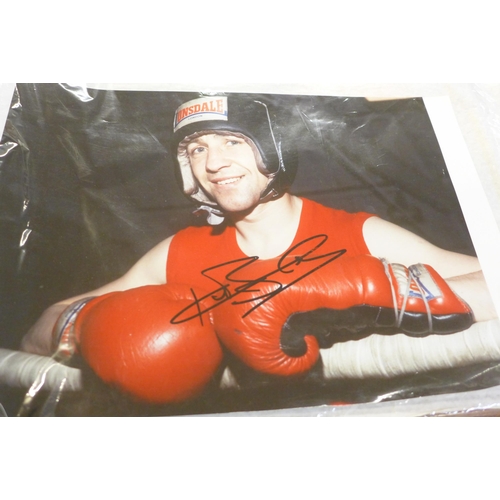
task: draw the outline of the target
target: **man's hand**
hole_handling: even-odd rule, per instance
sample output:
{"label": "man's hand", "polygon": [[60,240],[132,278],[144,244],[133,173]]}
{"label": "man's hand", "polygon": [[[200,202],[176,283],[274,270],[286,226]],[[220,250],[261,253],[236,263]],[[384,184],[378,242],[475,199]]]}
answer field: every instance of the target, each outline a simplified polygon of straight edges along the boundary
{"label": "man's hand", "polygon": [[424,262],[432,267],[444,278],[455,293],[468,303],[474,313],[476,321],[487,321],[498,317],[495,305],[492,299],[478,260],[476,257],[461,254],[439,248],[420,237],[394,224],[376,217],[367,219],[363,227],[363,234],[371,255],[382,256],[390,262],[397,262],[407,266],[417,262]]}
{"label": "man's hand", "polygon": [[154,247],[146,254],[125,274],[121,277],[92,291],[61,301],[49,307],[31,328],[21,341],[20,350],[45,356],[53,354],[52,332],[55,324],[61,314],[68,305],[83,298],[100,296],[111,292],[122,291],[142,286],[164,284],[166,279],[165,271],[169,247],[173,237],[169,237]]}
{"label": "man's hand", "polygon": [[210,382],[218,369],[223,357],[223,353],[210,319],[206,317],[203,322],[198,318],[174,324],[171,319],[181,310],[194,302],[194,297],[203,295],[203,291],[195,291],[187,285],[165,285],[139,287],[121,292],[110,293],[86,302],[79,311],[74,322],[73,335],[78,352],[97,376],[106,383],[128,394],[134,399],[156,404],[181,402],[199,395]]}
{"label": "man's hand", "polygon": [[[290,269],[282,283],[267,281],[255,284],[244,299],[227,300],[213,309],[214,325],[219,338],[232,353],[255,370],[273,375],[290,376],[306,373],[318,360],[320,348],[329,348],[335,343],[361,339],[375,333],[390,335],[404,333],[410,336],[421,337],[431,334],[449,334],[469,328],[475,319],[468,305],[455,294],[437,272],[429,266],[418,265],[408,268],[398,264],[390,264],[367,254],[352,257],[342,257],[306,275],[297,283],[295,270]],[[256,302],[264,297],[265,301],[255,307]]]}

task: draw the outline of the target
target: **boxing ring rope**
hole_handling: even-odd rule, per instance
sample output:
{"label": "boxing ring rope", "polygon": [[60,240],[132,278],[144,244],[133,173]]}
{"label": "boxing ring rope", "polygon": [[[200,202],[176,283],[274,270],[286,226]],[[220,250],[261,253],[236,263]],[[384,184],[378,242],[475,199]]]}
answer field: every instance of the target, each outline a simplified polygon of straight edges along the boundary
{"label": "boxing ring rope", "polygon": [[9,387],[26,388],[31,387],[40,374],[45,373],[43,381],[43,387],[51,390],[60,386],[62,380],[66,379],[65,386],[65,390],[78,390],[82,388],[81,374],[80,370],[63,365],[50,357],[43,356],[5,349],[0,349],[0,383]]}
{"label": "boxing ring rope", "polygon": [[485,362],[500,361],[500,323],[498,319],[474,324],[467,330],[447,335],[431,335],[420,338],[415,338],[402,334],[388,336],[375,334],[365,339],[336,344],[332,348],[321,350],[321,354],[324,364],[324,375],[326,379],[378,377],[392,377],[455,367],[460,367]]}
{"label": "boxing ring rope", "polygon": [[[354,379],[376,377],[393,377],[455,367],[460,367],[478,363],[500,361],[500,324],[499,319],[475,324],[467,330],[449,335],[432,335],[421,338],[414,338],[401,334],[387,336],[374,334],[365,339],[340,343],[328,349],[321,350],[325,379]],[[64,390],[78,391],[82,386],[81,370],[60,364],[53,358],[0,348],[0,383],[10,387],[31,388],[38,378],[44,388],[50,390],[59,388],[64,381]],[[235,385],[235,381],[227,369],[222,379],[221,388],[228,388]]]}

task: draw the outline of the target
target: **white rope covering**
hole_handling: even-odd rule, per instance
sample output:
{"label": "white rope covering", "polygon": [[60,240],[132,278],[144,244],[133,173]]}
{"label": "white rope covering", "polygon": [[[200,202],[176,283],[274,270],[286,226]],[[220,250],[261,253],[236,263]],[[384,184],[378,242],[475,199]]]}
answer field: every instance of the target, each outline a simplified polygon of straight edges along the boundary
{"label": "white rope covering", "polygon": [[365,339],[336,344],[332,348],[320,350],[324,365],[324,376],[328,379],[364,378],[369,377],[391,377],[454,367],[465,366],[481,362],[500,361],[500,323],[498,319],[486,322],[476,323],[468,330],[448,335],[431,335],[421,338],[413,338],[403,334],[389,335],[371,335]]}
{"label": "white rope covering", "polygon": [[[373,377],[392,377],[396,376],[469,365],[483,362],[500,361],[500,321],[495,320],[474,324],[469,330],[448,335],[432,335],[422,338],[414,338],[401,334],[384,336],[375,334],[362,340],[339,343],[328,349],[321,350],[324,367],[324,375],[326,379],[351,379]],[[64,390],[77,390],[81,388],[81,371],[58,363],[51,358],[0,348],[0,384],[13,387],[30,388],[40,373],[45,372],[43,387],[50,390],[59,387],[65,378]],[[221,384],[222,388],[234,387],[238,384],[227,369]]]}
{"label": "white rope covering", "polygon": [[43,384],[44,389],[54,389],[59,387],[64,379],[66,379],[64,386],[66,390],[77,390],[81,388],[81,373],[78,369],[65,366],[57,362],[50,357],[40,356],[32,354],[4,349],[0,349],[0,383],[11,387],[30,388],[40,373],[45,373]]}

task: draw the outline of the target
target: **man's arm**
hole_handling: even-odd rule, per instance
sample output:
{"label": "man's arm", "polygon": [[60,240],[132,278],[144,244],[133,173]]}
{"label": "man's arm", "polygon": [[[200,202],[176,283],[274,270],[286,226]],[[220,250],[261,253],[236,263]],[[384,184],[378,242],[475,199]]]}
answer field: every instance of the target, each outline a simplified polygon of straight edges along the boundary
{"label": "man's arm", "polygon": [[398,263],[408,266],[418,263],[423,263],[432,266],[447,282],[454,292],[466,302],[473,310],[477,322],[497,318],[497,313],[488,290],[482,271],[477,258],[441,249],[422,238],[398,226],[374,216],[364,223],[363,234],[367,245],[373,256],[387,259],[390,263]]}
{"label": "man's arm", "polygon": [[55,324],[60,315],[69,304],[83,298],[103,295],[110,292],[121,291],[147,285],[162,284],[166,283],[166,265],[169,248],[172,236],[157,245],[146,254],[123,276],[96,289],[80,295],[63,300],[47,308],[23,338],[21,342],[21,350],[42,355],[50,355],[52,351],[52,331]]}

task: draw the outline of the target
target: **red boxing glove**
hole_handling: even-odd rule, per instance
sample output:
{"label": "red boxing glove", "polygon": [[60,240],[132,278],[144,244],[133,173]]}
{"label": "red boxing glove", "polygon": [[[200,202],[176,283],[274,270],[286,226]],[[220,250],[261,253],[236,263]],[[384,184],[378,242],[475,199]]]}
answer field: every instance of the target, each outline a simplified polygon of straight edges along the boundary
{"label": "red boxing glove", "polygon": [[[287,263],[277,260],[276,269],[281,272],[263,275],[262,280],[244,281],[244,269],[231,275],[231,282],[248,283],[242,294],[242,288],[228,300],[218,303],[213,309],[214,324],[220,339],[235,355],[255,370],[274,375],[295,375],[308,371],[318,360],[320,348],[331,347],[335,342],[360,339],[374,333],[384,334],[405,333],[412,336],[422,336],[432,333],[445,334],[467,329],[474,321],[471,309],[453,293],[445,281],[429,266],[419,264],[410,268],[397,264],[390,264],[369,255],[350,257],[340,256],[323,264],[315,259],[291,261]],[[253,267],[260,265],[258,260]]]}
{"label": "red boxing glove", "polygon": [[114,385],[135,398],[150,403],[169,403],[182,401],[197,395],[208,383],[222,361],[222,350],[209,317],[195,319],[176,325],[171,323],[171,318],[181,309],[193,301],[193,293],[189,287],[168,284],[146,286],[100,296],[88,302],[78,314],[74,323],[74,333],[79,351],[90,367],[104,382]]}

